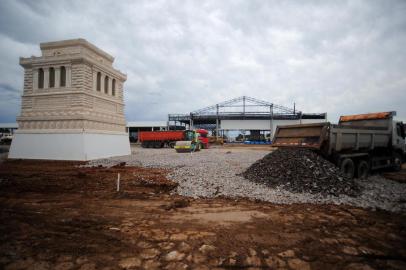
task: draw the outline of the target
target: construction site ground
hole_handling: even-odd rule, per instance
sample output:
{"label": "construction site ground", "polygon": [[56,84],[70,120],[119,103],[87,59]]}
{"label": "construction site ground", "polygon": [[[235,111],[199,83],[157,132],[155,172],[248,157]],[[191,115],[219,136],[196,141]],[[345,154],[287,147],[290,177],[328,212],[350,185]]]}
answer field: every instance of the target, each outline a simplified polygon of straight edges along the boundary
{"label": "construction site ground", "polygon": [[[172,192],[178,185],[167,178],[173,168],[152,168],[117,165],[113,167],[79,167],[82,163],[72,162],[11,160],[0,163],[0,269],[156,269],[406,269],[406,216],[404,212],[391,212],[380,210],[372,210],[345,205],[321,204],[280,204],[240,198],[193,198],[177,195]],[[118,172],[120,176],[120,191],[116,192]],[[400,175],[405,175],[405,168]]]}

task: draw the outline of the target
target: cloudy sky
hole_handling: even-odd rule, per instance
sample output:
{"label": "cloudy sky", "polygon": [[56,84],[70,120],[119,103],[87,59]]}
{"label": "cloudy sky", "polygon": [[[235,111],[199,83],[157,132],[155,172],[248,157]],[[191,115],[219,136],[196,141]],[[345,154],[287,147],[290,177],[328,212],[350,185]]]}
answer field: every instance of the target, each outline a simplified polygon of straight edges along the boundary
{"label": "cloudy sky", "polygon": [[399,119],[406,121],[406,1],[262,1],[179,1],[120,1],[28,1],[0,0],[0,122],[13,122],[18,114],[23,82],[23,70],[18,63],[19,57],[40,56],[39,43],[82,37],[116,57],[114,66],[128,75],[125,85],[126,120],[166,120],[167,113],[185,113],[226,100],[245,95],[290,107],[296,102],[297,108],[305,112],[327,112],[330,120],[337,121],[338,115],[379,111],[397,110]]}

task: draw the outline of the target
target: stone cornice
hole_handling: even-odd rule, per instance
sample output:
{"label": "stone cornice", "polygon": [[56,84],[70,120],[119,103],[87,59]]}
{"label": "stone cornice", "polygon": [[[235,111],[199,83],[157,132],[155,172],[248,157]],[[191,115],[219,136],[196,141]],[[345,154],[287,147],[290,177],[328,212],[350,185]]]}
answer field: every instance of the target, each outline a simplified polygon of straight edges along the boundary
{"label": "stone cornice", "polygon": [[70,120],[91,121],[96,122],[104,124],[104,123],[113,124],[125,127],[126,126],[126,122],[124,118],[123,117],[121,122],[116,119],[109,119],[105,118],[101,120],[100,121],[100,117],[91,116],[82,114],[76,114],[78,115],[60,116],[51,116],[47,115],[46,117],[42,116],[19,116],[15,119],[18,121],[51,121]]}
{"label": "stone cornice", "polygon": [[128,136],[127,132],[111,131],[100,130],[88,129],[31,129],[29,130],[16,130],[15,133],[24,134],[76,134],[81,134],[85,133],[92,134],[106,134],[119,135]]}
{"label": "stone cornice", "polygon": [[114,57],[94,45],[90,43],[87,40],[80,38],[79,39],[75,39],[65,40],[53,42],[40,43],[40,46],[41,50],[50,49],[61,48],[75,46],[79,46],[84,47],[88,49],[111,62],[112,62],[114,61]]}
{"label": "stone cornice", "polygon": [[[119,98],[114,98],[107,96],[100,95],[95,93],[86,91],[74,90],[63,91],[37,92],[38,90],[35,91],[28,94],[23,94],[22,97],[32,97],[45,96],[66,95],[71,95],[82,94],[93,97],[103,99],[103,100],[113,102],[117,104],[124,105],[124,101],[123,103]],[[53,89],[58,89],[56,88],[50,88]]]}

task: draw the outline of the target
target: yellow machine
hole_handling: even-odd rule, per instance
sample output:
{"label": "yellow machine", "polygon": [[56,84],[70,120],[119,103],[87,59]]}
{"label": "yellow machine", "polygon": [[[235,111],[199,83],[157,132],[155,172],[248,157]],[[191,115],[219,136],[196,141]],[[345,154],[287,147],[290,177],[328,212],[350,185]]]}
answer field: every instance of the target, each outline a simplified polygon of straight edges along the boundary
{"label": "yellow machine", "polygon": [[181,153],[188,152],[192,152],[199,151],[200,149],[200,142],[199,138],[200,134],[198,132],[190,130],[191,131],[186,131],[186,134],[185,139],[187,140],[181,141],[177,141],[174,148],[175,148],[176,152]]}

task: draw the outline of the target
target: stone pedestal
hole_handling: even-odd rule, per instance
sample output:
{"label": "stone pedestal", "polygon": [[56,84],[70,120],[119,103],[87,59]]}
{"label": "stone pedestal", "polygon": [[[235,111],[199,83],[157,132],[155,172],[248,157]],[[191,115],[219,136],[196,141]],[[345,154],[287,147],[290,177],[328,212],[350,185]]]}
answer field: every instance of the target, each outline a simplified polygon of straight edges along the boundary
{"label": "stone pedestal", "polygon": [[[41,43],[42,57],[20,58],[20,64],[25,68],[24,89],[22,98],[21,113],[17,120],[19,128],[14,135],[8,158],[35,159],[76,160],[88,160],[130,154],[129,138],[125,126],[123,95],[123,84],[127,76],[112,67],[113,57],[83,39]],[[105,92],[104,83],[105,79],[109,83]],[[114,91],[110,88],[114,86]]]}

